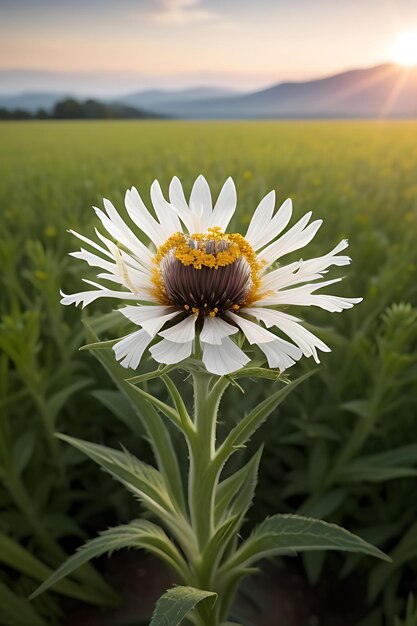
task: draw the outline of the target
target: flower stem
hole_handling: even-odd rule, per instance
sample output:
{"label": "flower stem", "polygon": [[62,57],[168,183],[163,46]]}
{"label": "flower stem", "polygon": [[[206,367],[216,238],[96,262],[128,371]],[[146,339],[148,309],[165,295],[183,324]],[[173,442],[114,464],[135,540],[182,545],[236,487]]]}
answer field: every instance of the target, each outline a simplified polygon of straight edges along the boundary
{"label": "flower stem", "polygon": [[[218,407],[222,395],[229,382],[226,378],[220,379],[204,373],[199,372],[193,374],[194,398],[194,436],[188,439],[190,455],[189,480],[188,484],[191,524],[195,534],[198,548],[196,561],[194,567],[198,584],[203,589],[220,592],[215,586],[216,576],[216,566],[212,560],[204,557],[205,551],[215,532],[215,521],[214,517],[216,489],[220,471],[220,467],[216,458],[216,432]],[[198,622],[205,626],[219,626],[218,609],[211,610],[203,605],[196,610]]]}
{"label": "flower stem", "polygon": [[194,420],[196,432],[196,436],[193,443],[190,447],[189,494],[191,521],[196,534],[200,554],[212,535],[214,527],[214,486],[215,478],[212,471],[212,460],[215,448],[215,443],[217,408],[217,403],[209,402],[209,383],[211,377],[201,373],[197,373],[193,375],[194,391]]}

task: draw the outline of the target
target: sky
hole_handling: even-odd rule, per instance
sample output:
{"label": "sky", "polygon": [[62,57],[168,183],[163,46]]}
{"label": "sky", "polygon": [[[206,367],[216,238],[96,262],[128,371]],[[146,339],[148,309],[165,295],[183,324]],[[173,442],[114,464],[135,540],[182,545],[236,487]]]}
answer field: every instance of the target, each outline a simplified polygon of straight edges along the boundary
{"label": "sky", "polygon": [[370,66],[389,61],[393,42],[404,31],[417,28],[417,0],[90,0],[0,0],[0,94],[29,90],[66,90],[93,95],[108,95],[150,88],[180,88],[204,85],[246,90],[256,89],[286,80],[306,80],[353,68]]}

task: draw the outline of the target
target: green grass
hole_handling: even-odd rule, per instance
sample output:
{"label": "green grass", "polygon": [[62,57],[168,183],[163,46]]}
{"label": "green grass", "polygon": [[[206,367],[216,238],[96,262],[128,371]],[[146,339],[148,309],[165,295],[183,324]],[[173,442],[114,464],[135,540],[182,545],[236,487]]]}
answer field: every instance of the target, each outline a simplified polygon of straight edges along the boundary
{"label": "green grass", "polygon": [[[278,511],[320,512],[326,519],[342,523],[387,551],[402,551],[401,536],[413,546],[413,522],[417,514],[414,471],[417,455],[402,448],[417,441],[415,385],[417,381],[416,343],[417,269],[417,121],[304,122],[21,122],[0,124],[0,262],[1,266],[0,391],[0,485],[1,529],[52,567],[60,561],[59,545],[103,525],[102,520],[128,520],[132,506],[110,480],[55,442],[54,429],[109,444],[121,441],[146,456],[150,453],[126,425],[130,419],[114,420],[107,408],[121,399],[117,396],[91,395],[91,390],[111,388],[105,375],[86,353],[76,352],[83,340],[79,310],[59,306],[59,288],[69,293],[79,289],[86,269],[66,254],[79,246],[66,231],[69,227],[91,235],[96,222],[91,206],[100,204],[104,195],[122,210],[125,189],[135,184],[148,202],[150,183],[157,177],[165,191],[173,174],[179,176],[188,192],[197,174],[205,174],[215,196],[229,174],[235,179],[239,204],[233,226],[244,228],[262,195],[275,188],[279,203],[291,196],[296,218],[310,210],[325,222],[313,243],[298,255],[313,256],[330,250],[343,237],[349,237],[353,262],[339,293],[365,297],[361,305],[340,315],[308,310],[306,320],[323,327],[320,333],[334,350],[323,358],[326,367],[295,394],[261,435],[267,442],[254,518]],[[397,590],[402,579],[408,575],[414,548],[408,548],[397,569],[370,572],[371,563],[348,559],[344,565],[346,572],[358,567],[370,575],[378,621],[384,613],[388,624],[402,602]],[[246,402],[236,389],[225,406],[228,420],[238,420]],[[6,578],[17,593],[33,584],[22,571],[22,581]],[[251,402],[268,393],[268,384],[247,390]],[[312,580],[321,573],[319,558],[305,564]],[[400,450],[390,462],[367,457],[393,449]],[[38,607],[41,615],[60,615],[56,604]],[[114,302],[92,305],[92,312],[110,311]],[[378,580],[392,581],[381,600]],[[304,361],[299,369],[310,369],[314,364]]]}

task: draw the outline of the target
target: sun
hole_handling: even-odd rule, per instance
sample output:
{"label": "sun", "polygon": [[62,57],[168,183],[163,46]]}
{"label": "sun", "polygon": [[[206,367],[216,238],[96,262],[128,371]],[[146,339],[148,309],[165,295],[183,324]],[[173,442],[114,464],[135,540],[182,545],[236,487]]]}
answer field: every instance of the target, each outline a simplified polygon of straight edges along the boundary
{"label": "sun", "polygon": [[394,42],[391,49],[391,57],[394,62],[404,66],[409,66],[417,65],[417,28],[416,30],[405,32],[398,36],[398,37]]}

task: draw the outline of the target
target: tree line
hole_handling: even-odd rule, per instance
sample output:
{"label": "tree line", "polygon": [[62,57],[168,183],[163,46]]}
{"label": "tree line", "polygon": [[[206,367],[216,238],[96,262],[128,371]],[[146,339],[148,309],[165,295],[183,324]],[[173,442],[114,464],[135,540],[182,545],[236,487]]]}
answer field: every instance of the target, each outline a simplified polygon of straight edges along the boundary
{"label": "tree line", "polygon": [[42,120],[53,119],[148,119],[165,117],[151,112],[120,104],[108,104],[92,99],[81,101],[72,98],[68,98],[56,103],[50,112],[43,109],[39,109],[35,112],[19,109],[11,110],[0,107],[0,120],[21,120],[38,119]]}

